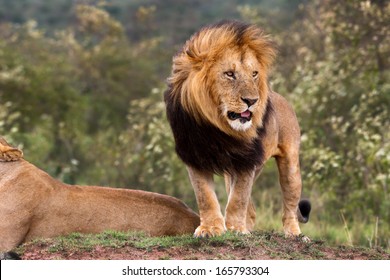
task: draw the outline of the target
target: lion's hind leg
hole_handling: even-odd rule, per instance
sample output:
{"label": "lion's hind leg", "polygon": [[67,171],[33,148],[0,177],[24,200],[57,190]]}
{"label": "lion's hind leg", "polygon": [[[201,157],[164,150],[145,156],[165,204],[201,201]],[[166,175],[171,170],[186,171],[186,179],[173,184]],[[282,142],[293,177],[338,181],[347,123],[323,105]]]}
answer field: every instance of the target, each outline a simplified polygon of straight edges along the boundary
{"label": "lion's hind leg", "polygon": [[279,172],[279,178],[282,191],[283,199],[283,216],[282,218],[284,231],[286,235],[291,236],[296,236],[301,234],[301,232],[298,221],[298,216],[297,212],[299,211],[298,206],[300,200],[302,187],[298,154],[291,154],[284,157],[276,157],[277,164]]}
{"label": "lion's hind leg", "polygon": [[0,162],[3,161],[15,161],[21,159],[23,156],[23,152],[20,150],[11,146],[1,137],[0,138]]}

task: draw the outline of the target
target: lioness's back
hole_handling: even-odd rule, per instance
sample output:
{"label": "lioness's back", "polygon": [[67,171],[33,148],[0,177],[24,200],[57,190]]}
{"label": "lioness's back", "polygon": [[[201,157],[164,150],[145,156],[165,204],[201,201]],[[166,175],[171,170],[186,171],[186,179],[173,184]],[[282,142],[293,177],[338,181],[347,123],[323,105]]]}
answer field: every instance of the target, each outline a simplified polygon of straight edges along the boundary
{"label": "lioness's back", "polygon": [[[58,223],[66,223],[70,232],[100,232],[107,229],[120,230],[124,231],[129,229],[143,231],[154,236],[183,234],[192,232],[200,223],[198,215],[183,203],[175,198],[169,196],[137,190],[122,189],[105,187],[85,186],[76,186],[64,185],[51,199],[51,204],[56,206],[61,216],[67,216],[66,220],[59,221]],[[57,223],[58,214],[54,211],[47,212],[44,206],[37,211],[42,211],[47,213],[45,219],[38,222],[42,224],[49,223]],[[32,231],[31,235],[38,235]]]}
{"label": "lioness's back", "polygon": [[88,233],[96,233],[111,229],[125,231],[133,230],[138,231],[143,231],[153,236],[192,233],[199,224],[199,216],[178,199],[169,196],[137,190],[133,190],[103,187],[87,186],[78,186],[68,185],[54,179],[50,175],[24,160],[12,162],[0,162],[0,232],[0,250],[9,250],[23,242],[31,239],[51,237],[77,232]]}

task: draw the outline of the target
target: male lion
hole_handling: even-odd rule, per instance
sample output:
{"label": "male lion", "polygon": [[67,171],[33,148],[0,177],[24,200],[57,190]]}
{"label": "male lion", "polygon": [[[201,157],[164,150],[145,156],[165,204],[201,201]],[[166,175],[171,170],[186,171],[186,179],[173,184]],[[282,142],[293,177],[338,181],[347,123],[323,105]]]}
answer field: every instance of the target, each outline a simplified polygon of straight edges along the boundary
{"label": "male lion", "polygon": [[[270,40],[256,26],[234,21],[224,21],[204,28],[188,39],[181,51],[174,57],[172,73],[168,81],[168,89],[165,93],[166,112],[174,135],[177,153],[187,166],[189,176],[195,192],[200,214],[201,225],[195,230],[195,237],[203,237],[221,235],[227,229],[242,233],[248,233],[253,229],[255,221],[255,209],[250,198],[252,185],[267,159],[275,157],[278,168],[283,197],[283,226],[286,234],[295,236],[301,233],[298,221],[307,223],[311,204],[307,201],[300,201],[301,191],[301,181],[299,161],[300,129],[293,109],[282,96],[270,90],[267,81],[268,70],[275,56],[275,50]],[[217,197],[214,191],[213,174],[224,174],[228,199],[224,218],[221,212]]]}
{"label": "male lion", "polygon": [[[8,251],[24,242],[32,239],[53,237],[68,234],[73,232],[90,233],[96,233],[111,229],[112,230],[126,231],[130,230],[141,231],[153,236],[170,235],[179,235],[193,232],[199,224],[199,216],[178,199],[165,195],[138,190],[134,190],[91,186],[76,186],[68,185],[56,180],[43,171],[21,158],[13,157],[15,161],[5,162],[0,162],[0,251]],[[0,147],[3,152],[0,156],[1,160],[9,159],[6,149],[13,153],[18,150],[7,145],[2,140]]]}

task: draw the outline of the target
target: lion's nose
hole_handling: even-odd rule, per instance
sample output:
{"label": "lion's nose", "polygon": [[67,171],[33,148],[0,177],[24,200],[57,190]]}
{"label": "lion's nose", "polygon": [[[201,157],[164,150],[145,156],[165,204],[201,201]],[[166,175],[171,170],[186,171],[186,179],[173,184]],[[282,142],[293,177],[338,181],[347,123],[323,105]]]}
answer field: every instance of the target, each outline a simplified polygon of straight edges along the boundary
{"label": "lion's nose", "polygon": [[243,102],[247,104],[248,106],[249,107],[256,103],[258,100],[258,98],[254,99],[245,98],[241,98]]}

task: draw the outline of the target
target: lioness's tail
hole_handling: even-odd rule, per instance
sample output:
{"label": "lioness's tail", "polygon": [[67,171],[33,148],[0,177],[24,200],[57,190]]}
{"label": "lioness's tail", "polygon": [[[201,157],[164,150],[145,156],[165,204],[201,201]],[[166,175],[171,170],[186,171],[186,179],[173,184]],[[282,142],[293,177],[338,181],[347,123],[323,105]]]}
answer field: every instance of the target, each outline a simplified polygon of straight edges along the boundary
{"label": "lioness's tail", "polygon": [[307,223],[309,219],[311,208],[311,204],[309,200],[302,200],[299,202],[298,209],[298,218],[299,222],[303,223]]}
{"label": "lioness's tail", "polygon": [[0,136],[0,162],[9,161],[16,161],[22,158],[23,156],[23,152],[19,149],[13,147],[8,144],[5,140],[5,139]]}

